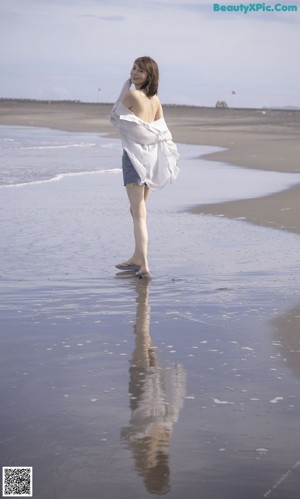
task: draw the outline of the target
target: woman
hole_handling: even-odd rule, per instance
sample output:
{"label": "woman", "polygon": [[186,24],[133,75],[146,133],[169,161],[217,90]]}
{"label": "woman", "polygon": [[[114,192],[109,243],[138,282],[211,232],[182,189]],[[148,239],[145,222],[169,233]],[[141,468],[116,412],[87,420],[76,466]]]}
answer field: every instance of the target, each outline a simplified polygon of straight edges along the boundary
{"label": "woman", "polygon": [[[123,176],[130,204],[130,211],[133,219],[135,246],[134,254],[126,261],[115,266],[119,269],[135,271],[138,277],[150,278],[150,272],[147,253],[148,247],[148,236],[146,220],[146,203],[151,190],[160,189],[177,177],[179,170],[177,163],[179,157],[176,146],[172,141],[172,137],[163,117],[162,107],[157,95],[159,75],[158,66],[154,60],[147,56],[135,60],[130,75],[130,79],[125,82],[121,93],[111,113],[111,123],[119,129],[123,147],[123,155],[122,162]],[[129,90],[133,82],[135,89]]]}

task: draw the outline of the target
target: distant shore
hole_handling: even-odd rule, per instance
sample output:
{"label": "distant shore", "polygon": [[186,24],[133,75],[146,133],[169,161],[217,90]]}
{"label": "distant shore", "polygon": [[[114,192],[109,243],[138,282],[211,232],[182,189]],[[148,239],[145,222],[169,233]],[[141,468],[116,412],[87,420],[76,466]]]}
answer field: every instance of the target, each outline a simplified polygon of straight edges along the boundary
{"label": "distant shore", "polygon": [[[237,109],[233,108],[223,109],[174,105],[164,105],[165,118],[175,141],[179,143],[218,146],[225,150],[207,156],[207,160],[215,160],[243,167],[263,170],[300,173],[300,110]],[[74,132],[95,132],[108,134],[111,138],[119,136],[110,124],[109,119],[112,104],[95,104],[67,101],[43,101],[8,99],[0,99],[0,125],[38,126]],[[199,205],[190,210],[196,213],[202,213],[214,215],[222,215],[229,218],[243,218],[252,223],[300,233],[300,184],[288,190],[262,198],[248,199],[211,205]]]}

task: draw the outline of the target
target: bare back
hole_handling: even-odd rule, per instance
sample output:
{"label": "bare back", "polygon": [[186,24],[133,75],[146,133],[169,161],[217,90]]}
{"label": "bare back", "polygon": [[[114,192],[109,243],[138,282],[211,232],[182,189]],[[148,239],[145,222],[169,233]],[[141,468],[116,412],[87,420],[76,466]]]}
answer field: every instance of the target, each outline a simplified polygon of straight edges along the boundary
{"label": "bare back", "polygon": [[125,96],[122,102],[125,106],[129,109],[138,117],[145,122],[150,123],[159,119],[163,117],[162,107],[160,103],[159,98],[155,95],[149,98],[142,90],[132,90]]}

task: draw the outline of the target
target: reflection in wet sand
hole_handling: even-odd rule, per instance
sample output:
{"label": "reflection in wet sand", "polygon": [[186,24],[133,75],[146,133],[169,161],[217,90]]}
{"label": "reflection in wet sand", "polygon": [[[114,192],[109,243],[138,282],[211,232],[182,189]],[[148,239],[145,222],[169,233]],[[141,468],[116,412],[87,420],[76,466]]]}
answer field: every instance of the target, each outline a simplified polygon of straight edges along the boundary
{"label": "reflection in wet sand", "polygon": [[137,281],[136,286],[137,297],[136,322],[134,326],[135,346],[130,363],[129,376],[129,388],[131,416],[128,427],[121,429],[121,437],[132,452],[136,469],[143,478],[145,486],[150,493],[165,494],[170,490],[169,450],[173,426],[177,419],[182,406],[185,392],[186,376],[183,366],[179,365],[173,365],[164,367],[159,365],[157,353],[152,345],[150,334],[150,307],[148,303],[148,299],[150,282]]}

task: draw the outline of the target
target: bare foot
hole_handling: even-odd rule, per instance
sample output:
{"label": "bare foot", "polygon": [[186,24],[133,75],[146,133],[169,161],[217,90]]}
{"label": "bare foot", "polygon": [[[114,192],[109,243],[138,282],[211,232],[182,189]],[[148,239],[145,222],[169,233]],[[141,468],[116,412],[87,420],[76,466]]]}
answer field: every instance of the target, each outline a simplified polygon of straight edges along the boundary
{"label": "bare foot", "polygon": [[116,265],[116,268],[123,270],[140,270],[140,265],[130,260],[129,260],[122,263]]}
{"label": "bare foot", "polygon": [[151,276],[149,268],[142,267],[139,269],[140,270],[136,272],[136,276],[140,278],[151,278]]}

